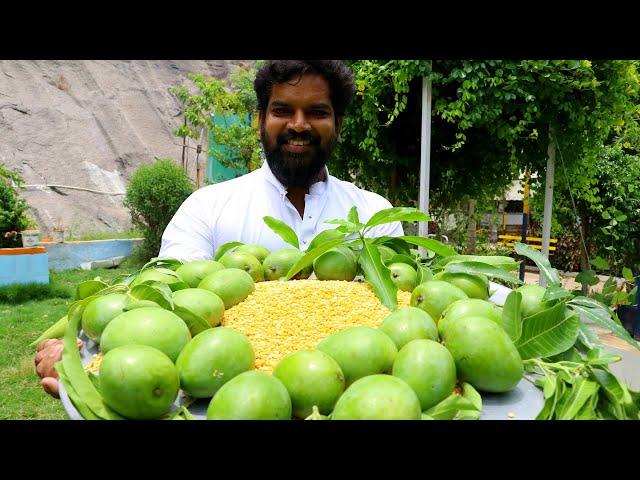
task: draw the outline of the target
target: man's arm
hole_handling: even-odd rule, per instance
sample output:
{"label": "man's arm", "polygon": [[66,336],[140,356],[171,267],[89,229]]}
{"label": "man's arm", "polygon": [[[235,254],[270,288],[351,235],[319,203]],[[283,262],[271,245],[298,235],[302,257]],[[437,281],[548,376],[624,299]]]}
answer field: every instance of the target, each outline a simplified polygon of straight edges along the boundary
{"label": "man's arm", "polygon": [[185,200],[167,226],[163,234],[158,258],[176,258],[183,261],[201,260],[213,258],[214,249],[213,238],[214,225],[207,218],[207,209],[199,200],[199,196],[197,191]]}

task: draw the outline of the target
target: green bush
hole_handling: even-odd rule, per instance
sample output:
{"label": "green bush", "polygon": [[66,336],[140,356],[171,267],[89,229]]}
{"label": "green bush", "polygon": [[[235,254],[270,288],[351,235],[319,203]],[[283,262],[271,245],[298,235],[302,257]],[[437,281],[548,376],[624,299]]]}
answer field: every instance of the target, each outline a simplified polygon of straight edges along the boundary
{"label": "green bush", "polygon": [[143,254],[148,258],[157,256],[160,246],[163,232],[177,210],[183,202],[194,190],[193,183],[176,163],[170,158],[156,160],[154,164],[141,166],[132,176],[129,182],[124,205],[130,209],[133,224],[142,231],[144,238],[141,248]]}
{"label": "green bush", "polygon": [[0,162],[0,247],[12,247],[21,246],[19,235],[20,231],[24,230],[32,225],[32,220],[28,217],[26,213],[29,207],[26,201],[19,196],[18,189],[22,187],[23,183],[23,179],[16,173],[7,169]]}

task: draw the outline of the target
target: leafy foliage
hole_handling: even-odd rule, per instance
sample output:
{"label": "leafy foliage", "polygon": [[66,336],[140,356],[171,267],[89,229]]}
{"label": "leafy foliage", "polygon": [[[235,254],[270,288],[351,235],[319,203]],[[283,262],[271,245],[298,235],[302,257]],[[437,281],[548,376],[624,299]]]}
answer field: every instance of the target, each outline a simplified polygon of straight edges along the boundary
{"label": "leafy foliage", "polygon": [[433,109],[431,149],[430,213],[441,227],[451,212],[463,212],[461,206],[469,197],[477,200],[477,212],[495,212],[494,196],[501,194],[522,169],[541,173],[545,167],[550,126],[562,149],[571,182],[588,183],[597,170],[594,164],[601,146],[614,136],[620,145],[632,146],[630,140],[638,138],[638,101],[639,81],[636,61],[542,60],[469,61],[435,60],[431,62],[414,60],[388,61],[358,60],[351,63],[356,75],[357,96],[344,122],[342,137],[332,167],[339,177],[353,178],[362,186],[388,197],[395,204],[416,205],[418,194],[421,76],[431,77],[433,92]]}
{"label": "leafy foliage", "polygon": [[[220,150],[210,149],[210,153],[223,165],[236,170],[243,169],[254,170],[260,166],[261,145],[256,122],[250,121],[255,114],[257,102],[253,88],[253,81],[255,77],[255,70],[250,68],[237,67],[230,76],[228,81],[204,76],[200,74],[190,74],[189,77],[198,92],[193,94],[187,84],[170,89],[183,104],[185,123],[174,132],[179,137],[199,140],[204,129],[208,129],[215,144],[226,147]],[[217,125],[212,118],[212,114],[235,115],[248,122],[230,122],[223,126]]]}
{"label": "leafy foliage", "polygon": [[0,162],[0,247],[10,247],[21,246],[18,237],[19,232],[33,225],[33,221],[28,217],[27,213],[29,206],[25,200],[19,196],[18,191],[23,186],[24,182],[20,175],[6,168]]}
{"label": "leafy foliage", "polygon": [[[576,219],[568,190],[570,185],[582,226],[588,252],[591,259],[601,257],[603,261],[591,264],[600,272],[610,272],[619,276],[626,265],[636,272],[640,272],[640,188],[637,183],[640,176],[640,155],[628,153],[621,144],[604,146],[600,149],[592,165],[593,175],[586,175],[581,172],[570,172],[566,175],[557,175],[556,190],[554,205],[554,225],[559,237],[573,238],[573,245],[566,245],[565,251],[569,251],[573,248],[574,255],[582,250],[576,234]],[[541,218],[542,206],[542,197],[534,197],[532,204],[535,210],[534,218]],[[578,270],[579,260],[574,258],[572,262],[568,259],[564,260],[574,270]],[[572,240],[565,240],[568,244]]]}
{"label": "leafy foliage", "polygon": [[172,159],[166,158],[157,161],[150,165],[142,165],[131,177],[128,185],[124,204],[130,209],[133,224],[142,230],[145,239],[141,247],[147,259],[158,255],[163,231],[184,200],[194,191],[194,187],[190,180],[176,164]]}

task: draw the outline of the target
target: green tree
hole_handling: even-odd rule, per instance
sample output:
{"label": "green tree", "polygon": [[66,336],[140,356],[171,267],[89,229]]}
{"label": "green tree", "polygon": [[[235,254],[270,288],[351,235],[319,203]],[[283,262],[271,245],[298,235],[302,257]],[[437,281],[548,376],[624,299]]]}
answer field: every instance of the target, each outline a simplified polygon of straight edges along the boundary
{"label": "green tree", "polygon": [[19,242],[17,236],[19,232],[33,225],[33,220],[26,214],[29,208],[28,204],[18,193],[24,184],[22,177],[17,173],[5,168],[4,164],[0,164],[0,246],[11,247],[18,246]]}
{"label": "green tree", "polygon": [[564,161],[573,174],[581,174],[580,180],[588,183],[595,173],[595,160],[602,144],[611,136],[626,131],[627,142],[637,134],[638,64],[633,61],[546,60],[470,61],[459,60],[415,61],[383,61],[359,60],[351,63],[356,76],[357,97],[344,124],[343,138],[332,166],[336,173],[387,196],[395,203],[416,205],[418,196],[421,77],[429,74],[433,85],[433,108],[431,162],[431,212],[450,210],[466,197],[479,200],[478,209],[489,207],[495,195],[499,195],[523,169],[544,174],[550,127],[563,148]]}
{"label": "green tree", "polygon": [[[600,257],[605,260],[605,266],[595,265],[599,271],[610,271],[620,276],[624,267],[631,268],[636,275],[640,270],[640,186],[637,181],[640,176],[640,155],[628,154],[620,141],[611,145],[603,146],[593,165],[594,175],[587,179],[581,178],[579,173],[565,176],[561,167],[558,171],[556,186],[556,201],[554,205],[554,230],[571,241],[574,248],[568,248],[561,262],[568,264],[571,269],[590,269],[585,257],[579,234],[576,227],[580,225],[590,260]],[[543,197],[539,195],[532,200],[536,220],[540,221]]]}
{"label": "green tree", "polygon": [[158,160],[150,165],[142,165],[131,177],[128,184],[124,205],[130,209],[133,225],[140,228],[143,232],[144,240],[141,248],[143,256],[147,259],[157,256],[160,248],[162,235],[166,227],[182,203],[195,190],[192,182],[172,159],[168,158]]}
{"label": "green tree", "polygon": [[[184,85],[170,89],[183,104],[185,123],[174,132],[178,137],[198,140],[205,129],[209,131],[214,142],[227,148],[218,151],[212,148],[211,152],[222,165],[234,169],[246,168],[253,170],[261,165],[260,157],[261,149],[257,125],[254,121],[257,101],[253,88],[253,82],[256,71],[252,68],[236,67],[228,81],[204,76],[200,74],[189,74],[189,78],[197,90],[197,93],[191,93],[189,86]],[[212,121],[212,114],[232,114],[249,121],[233,122],[223,128]]]}

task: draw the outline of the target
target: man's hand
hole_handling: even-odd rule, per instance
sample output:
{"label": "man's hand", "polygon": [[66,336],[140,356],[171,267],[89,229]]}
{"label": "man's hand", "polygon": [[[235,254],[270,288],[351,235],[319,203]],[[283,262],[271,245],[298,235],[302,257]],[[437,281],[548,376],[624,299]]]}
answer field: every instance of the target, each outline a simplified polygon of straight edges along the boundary
{"label": "man's hand", "polygon": [[[46,392],[56,398],[59,398],[59,392],[58,375],[54,365],[61,359],[63,348],[62,340],[56,339],[48,339],[38,343],[35,361],[36,373],[42,378],[41,385]],[[79,350],[83,345],[83,341],[77,338],[77,343]]]}

